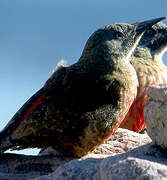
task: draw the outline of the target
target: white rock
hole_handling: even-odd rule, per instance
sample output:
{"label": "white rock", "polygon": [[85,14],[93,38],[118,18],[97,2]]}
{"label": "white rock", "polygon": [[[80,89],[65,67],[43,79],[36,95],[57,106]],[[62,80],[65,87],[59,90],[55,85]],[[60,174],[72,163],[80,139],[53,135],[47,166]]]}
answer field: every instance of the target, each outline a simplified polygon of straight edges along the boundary
{"label": "white rock", "polygon": [[146,160],[132,157],[128,157],[124,159],[116,162],[113,162],[111,158],[107,159],[106,159],[101,163],[100,168],[100,173],[99,171],[100,179],[103,180],[166,180],[167,178],[167,168],[166,166],[159,163],[153,162]]}
{"label": "white rock", "polygon": [[78,160],[73,160],[63,165],[58,168],[54,172],[47,176],[42,176],[36,179],[37,180],[94,180],[163,180],[167,179],[167,160],[166,155],[161,153],[158,148],[148,144],[130,151],[126,153],[120,154],[113,156],[109,156],[89,155],[82,158]]}
{"label": "white rock", "polygon": [[149,99],[145,106],[144,114],[146,125],[147,123],[147,132],[148,134],[151,138],[154,143],[162,147],[163,148],[167,148],[167,85],[153,85],[155,86],[151,86],[148,90],[148,93]]}

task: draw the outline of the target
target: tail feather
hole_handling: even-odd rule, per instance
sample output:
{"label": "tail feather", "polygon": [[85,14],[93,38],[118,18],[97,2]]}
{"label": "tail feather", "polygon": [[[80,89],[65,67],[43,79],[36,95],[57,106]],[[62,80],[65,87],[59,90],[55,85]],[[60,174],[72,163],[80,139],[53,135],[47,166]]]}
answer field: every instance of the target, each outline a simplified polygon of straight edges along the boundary
{"label": "tail feather", "polygon": [[3,132],[0,132],[0,154],[1,154],[12,147],[13,145],[10,140],[10,137],[9,136],[5,137],[4,138]]}
{"label": "tail feather", "polygon": [[12,134],[21,122],[36,108],[45,97],[44,92],[42,87],[38,92],[37,92],[26,102],[25,103],[16,113],[13,117],[5,127],[0,133],[0,153],[2,153],[7,150],[11,148],[15,148],[14,149],[18,146],[17,145],[12,143],[11,136]]}

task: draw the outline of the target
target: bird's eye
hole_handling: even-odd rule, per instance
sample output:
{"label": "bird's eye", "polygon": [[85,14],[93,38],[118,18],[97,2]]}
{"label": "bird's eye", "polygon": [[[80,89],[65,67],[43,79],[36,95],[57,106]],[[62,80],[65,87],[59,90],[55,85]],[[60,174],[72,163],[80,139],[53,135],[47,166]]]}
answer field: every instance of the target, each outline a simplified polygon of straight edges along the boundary
{"label": "bird's eye", "polygon": [[149,29],[145,32],[147,32],[147,34],[154,35],[156,33],[154,29]]}

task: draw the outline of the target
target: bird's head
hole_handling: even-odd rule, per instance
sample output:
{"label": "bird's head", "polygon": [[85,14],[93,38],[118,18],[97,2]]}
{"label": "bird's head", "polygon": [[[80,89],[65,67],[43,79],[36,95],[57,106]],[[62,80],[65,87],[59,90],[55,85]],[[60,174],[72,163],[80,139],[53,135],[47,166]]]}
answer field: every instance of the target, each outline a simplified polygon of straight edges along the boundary
{"label": "bird's head", "polygon": [[147,21],[141,22],[136,23],[132,25],[128,24],[118,23],[110,25],[104,27],[99,29],[94,33],[91,36],[88,40],[85,46],[83,53],[81,57],[87,56],[89,57],[93,56],[100,57],[108,61],[112,61],[112,62],[120,60],[125,59],[129,60],[129,58],[131,54],[137,45],[144,32],[148,29],[153,25],[162,20],[166,18],[164,17],[160,18],[159,18]]}
{"label": "bird's head", "polygon": [[[134,53],[135,56],[144,56],[144,52],[147,56],[150,55],[154,61],[155,58],[156,60],[161,60],[163,55],[166,50],[167,52],[167,26],[161,22],[160,22],[147,29],[146,31],[142,37]],[[148,53],[150,54],[147,54]]]}

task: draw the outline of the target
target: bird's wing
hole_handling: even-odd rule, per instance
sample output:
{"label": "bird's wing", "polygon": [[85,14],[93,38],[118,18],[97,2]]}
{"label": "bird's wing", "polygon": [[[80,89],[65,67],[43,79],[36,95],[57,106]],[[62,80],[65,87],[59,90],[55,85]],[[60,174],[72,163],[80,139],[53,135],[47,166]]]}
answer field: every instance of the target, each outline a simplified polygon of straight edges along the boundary
{"label": "bird's wing", "polygon": [[[5,127],[0,133],[0,137],[1,145],[2,147],[2,141],[11,136],[14,139],[18,139],[22,137],[23,136],[27,136],[32,134],[33,132],[34,134],[34,129],[30,127],[34,124],[35,121],[41,120],[41,119],[45,112],[43,112],[47,109],[42,107],[46,107],[47,103],[47,100],[44,87],[43,87],[32,96],[16,113]],[[55,81],[55,87],[60,80],[59,75],[62,68],[63,71],[64,67],[60,68],[54,73],[57,74],[57,78]],[[38,119],[35,118],[38,117]],[[37,110],[38,108],[38,112]],[[40,114],[41,112],[41,116]]]}
{"label": "bird's wing", "polygon": [[0,134],[4,134],[2,135],[6,136],[12,133],[22,121],[24,121],[25,117],[26,119],[27,117],[41,102],[45,97],[43,90],[43,88],[42,88],[38,91],[29,99],[24,104],[15,114],[9,122],[5,127],[0,133]]}
{"label": "bird's wing", "polygon": [[21,107],[16,113],[6,126],[0,133],[0,153],[8,149],[16,146],[13,145],[13,140],[12,142],[13,137],[17,138],[22,136],[22,134],[17,133],[17,130],[19,126],[20,128],[20,124],[25,124],[24,121],[36,108],[43,100],[45,97],[44,93],[43,92],[43,88],[42,88],[37,92]]}

